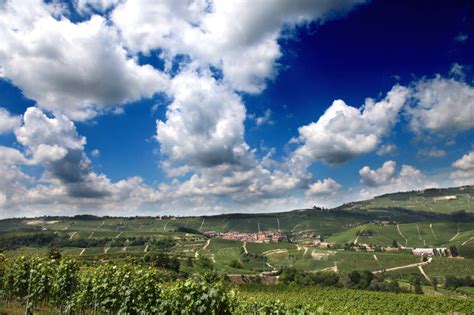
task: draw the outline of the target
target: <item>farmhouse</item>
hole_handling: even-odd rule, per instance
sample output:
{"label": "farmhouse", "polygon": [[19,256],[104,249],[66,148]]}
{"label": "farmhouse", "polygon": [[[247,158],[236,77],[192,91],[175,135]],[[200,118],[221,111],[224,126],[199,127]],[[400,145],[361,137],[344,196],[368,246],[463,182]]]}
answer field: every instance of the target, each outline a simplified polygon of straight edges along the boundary
{"label": "farmhouse", "polygon": [[457,198],[457,196],[455,195],[448,195],[450,196],[445,196],[433,197],[433,200],[436,201],[443,201],[456,200]]}
{"label": "farmhouse", "polygon": [[428,255],[433,256],[434,254],[434,249],[432,248],[414,248],[412,251],[413,254],[416,255]]}
{"label": "farmhouse", "polygon": [[449,252],[448,249],[443,247],[444,248],[416,248],[412,249],[412,253],[415,255],[421,255],[440,256],[449,256]]}

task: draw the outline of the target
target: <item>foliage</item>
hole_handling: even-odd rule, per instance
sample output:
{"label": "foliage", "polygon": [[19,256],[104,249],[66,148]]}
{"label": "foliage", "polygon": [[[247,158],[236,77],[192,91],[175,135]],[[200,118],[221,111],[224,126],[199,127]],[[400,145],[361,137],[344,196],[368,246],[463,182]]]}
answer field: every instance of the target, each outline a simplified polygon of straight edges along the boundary
{"label": "foliage", "polygon": [[445,286],[446,288],[455,289],[459,287],[474,287],[474,280],[471,276],[459,277],[448,275],[445,279]]}

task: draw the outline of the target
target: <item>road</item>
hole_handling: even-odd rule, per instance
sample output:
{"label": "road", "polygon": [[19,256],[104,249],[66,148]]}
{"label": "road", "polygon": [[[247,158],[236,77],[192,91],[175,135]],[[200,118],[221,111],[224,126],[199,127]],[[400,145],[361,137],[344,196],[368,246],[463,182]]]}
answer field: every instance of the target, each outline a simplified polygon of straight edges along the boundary
{"label": "road", "polygon": [[402,269],[412,268],[426,265],[432,262],[432,257],[431,257],[425,262],[415,263],[397,267],[389,268],[376,271],[373,272],[374,274],[386,272],[399,270]]}
{"label": "road", "polygon": [[247,244],[247,242],[244,242],[243,245],[243,249],[246,255],[247,253],[248,255],[248,251],[246,246]]}
{"label": "road", "polygon": [[408,240],[407,239],[401,231],[398,223],[397,225],[397,229],[399,234],[405,241],[405,246],[409,245],[408,244]]}

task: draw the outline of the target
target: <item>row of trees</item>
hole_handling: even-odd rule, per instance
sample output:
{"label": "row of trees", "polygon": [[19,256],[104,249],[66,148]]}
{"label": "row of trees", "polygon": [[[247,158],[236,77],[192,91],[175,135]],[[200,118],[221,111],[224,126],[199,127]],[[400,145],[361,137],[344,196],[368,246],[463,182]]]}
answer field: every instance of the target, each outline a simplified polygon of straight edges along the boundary
{"label": "row of trees", "polygon": [[73,247],[84,248],[109,246],[113,247],[136,246],[142,246],[148,243],[153,249],[161,251],[168,251],[176,245],[176,241],[170,238],[154,238],[139,236],[135,237],[103,238],[86,238],[72,239],[67,235],[59,235],[51,233],[33,233],[35,234],[30,234],[7,237],[0,239],[0,250],[11,250],[23,247]]}
{"label": "row of trees", "polygon": [[221,282],[211,283],[202,278],[193,278],[164,284],[158,269],[150,267],[141,267],[128,264],[120,265],[105,264],[97,267],[81,267],[76,260],[68,258],[57,260],[46,258],[31,258],[19,257],[12,260],[6,260],[0,263],[0,295],[3,300],[9,302],[15,301],[21,303],[25,308],[27,314],[32,314],[35,307],[47,304],[56,308],[59,312],[96,313],[108,312],[113,313],[138,314],[179,314],[183,313],[204,314],[231,314],[238,306],[234,291],[228,288]]}
{"label": "row of trees", "polygon": [[[283,269],[280,275],[279,282],[286,283],[286,284],[293,283],[300,285],[318,285],[324,287],[334,287],[355,289],[375,291],[381,291],[401,293],[402,292],[410,292],[400,287],[398,282],[396,279],[388,278],[383,274],[375,275],[370,271],[354,271],[342,276],[334,272],[321,272],[311,273],[298,270],[294,268]],[[418,277],[413,277],[409,279],[412,286],[412,290],[416,293],[422,293],[421,284],[422,280]]]}

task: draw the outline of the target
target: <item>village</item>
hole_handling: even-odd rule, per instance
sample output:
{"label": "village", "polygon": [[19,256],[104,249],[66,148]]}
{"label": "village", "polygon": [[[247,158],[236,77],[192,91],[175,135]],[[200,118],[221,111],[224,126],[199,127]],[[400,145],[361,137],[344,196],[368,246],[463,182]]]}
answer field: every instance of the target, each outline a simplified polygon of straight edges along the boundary
{"label": "village", "polygon": [[278,231],[265,231],[267,232],[262,231],[255,233],[233,232],[218,233],[218,232],[211,231],[209,232],[204,232],[203,234],[208,237],[216,237],[227,240],[236,240],[244,242],[265,243],[276,243],[288,240],[285,234]]}

